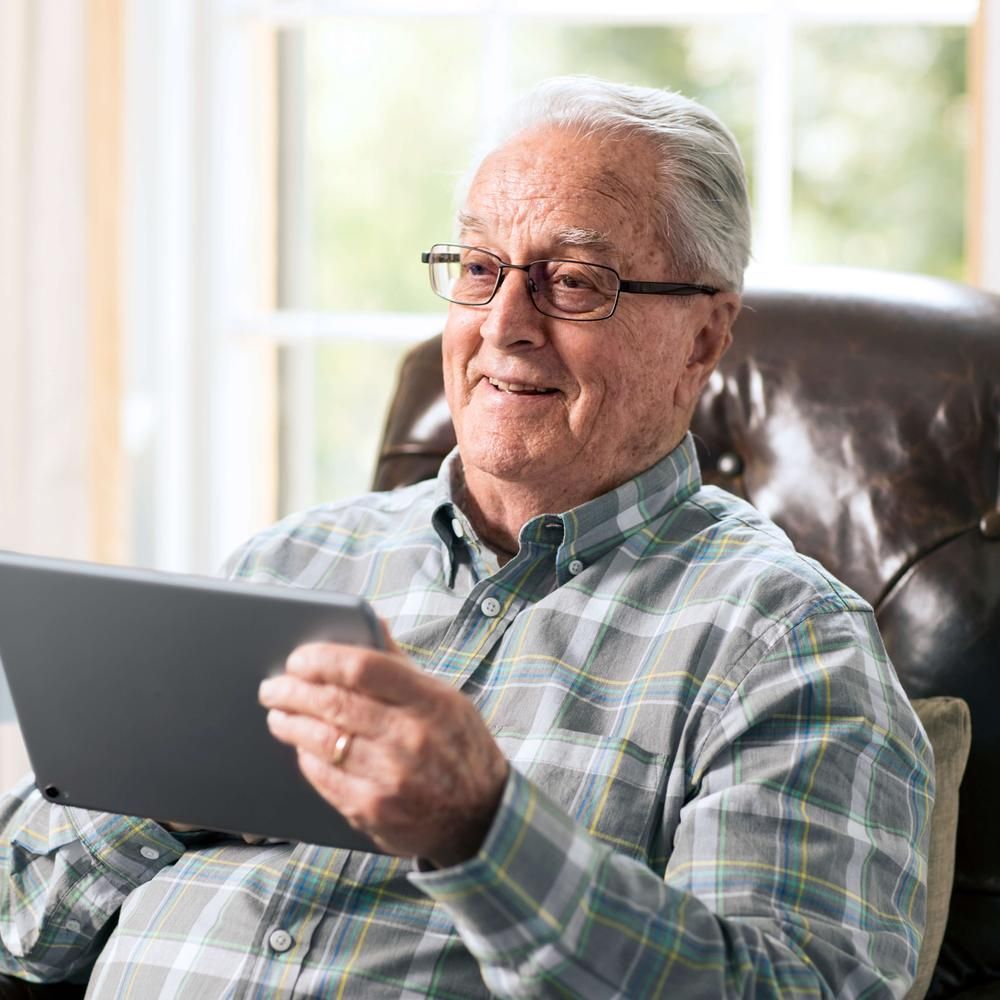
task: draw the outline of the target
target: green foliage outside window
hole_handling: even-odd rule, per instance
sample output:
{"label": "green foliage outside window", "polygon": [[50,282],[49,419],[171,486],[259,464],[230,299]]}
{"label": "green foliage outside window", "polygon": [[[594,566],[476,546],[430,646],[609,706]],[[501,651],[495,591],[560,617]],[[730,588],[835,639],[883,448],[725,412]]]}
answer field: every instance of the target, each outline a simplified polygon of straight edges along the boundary
{"label": "green foliage outside window", "polygon": [[793,218],[792,251],[795,262],[837,264],[933,274],[961,280],[965,274],[964,221],[966,166],[970,129],[966,79],[967,32],[960,28],[871,26],[800,29],[795,48]]}

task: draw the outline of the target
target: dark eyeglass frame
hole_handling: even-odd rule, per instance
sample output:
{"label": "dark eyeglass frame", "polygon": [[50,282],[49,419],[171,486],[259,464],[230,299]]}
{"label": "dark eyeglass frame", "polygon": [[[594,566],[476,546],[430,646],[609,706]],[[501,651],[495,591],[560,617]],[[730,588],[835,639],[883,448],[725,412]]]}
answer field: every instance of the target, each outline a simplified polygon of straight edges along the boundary
{"label": "dark eyeglass frame", "polygon": [[[615,276],[618,286],[610,311],[605,315],[594,317],[578,317],[548,312],[540,307],[529,282],[528,292],[531,303],[538,312],[549,317],[572,322],[596,322],[611,318],[615,313],[621,293],[666,295],[670,296],[713,295],[721,290],[715,287],[698,283],[641,281],[622,278],[615,269],[609,266],[571,258],[543,258],[520,265],[505,262],[495,254],[480,247],[460,244],[433,244],[430,251],[421,253],[421,262],[431,266],[436,262],[432,259],[438,247],[471,250],[487,255],[497,261],[498,269],[495,286],[487,299],[474,302],[458,300],[442,294],[434,285],[433,276],[430,272],[432,290],[442,299],[457,304],[475,307],[489,304],[497,293],[508,271],[513,270],[523,271],[530,278],[530,269],[540,263],[575,263],[609,272]],[[460,256],[454,253],[448,263],[459,262]]]}

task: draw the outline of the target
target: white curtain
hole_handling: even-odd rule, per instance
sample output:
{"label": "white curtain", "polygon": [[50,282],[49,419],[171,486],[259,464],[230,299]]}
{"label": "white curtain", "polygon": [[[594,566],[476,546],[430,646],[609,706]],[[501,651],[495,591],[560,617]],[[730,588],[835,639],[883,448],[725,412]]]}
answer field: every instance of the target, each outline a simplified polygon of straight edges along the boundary
{"label": "white curtain", "polygon": [[[85,0],[0,0],[0,548],[85,558],[88,540],[87,360],[85,219]],[[13,715],[6,686],[0,680],[0,790],[6,790],[28,767]]]}

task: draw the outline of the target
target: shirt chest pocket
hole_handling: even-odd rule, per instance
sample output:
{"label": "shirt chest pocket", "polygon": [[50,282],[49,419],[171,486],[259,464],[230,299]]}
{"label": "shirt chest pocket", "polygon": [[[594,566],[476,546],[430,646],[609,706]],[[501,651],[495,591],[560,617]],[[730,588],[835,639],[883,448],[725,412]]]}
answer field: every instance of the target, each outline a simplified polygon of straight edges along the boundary
{"label": "shirt chest pocket", "polygon": [[645,750],[629,740],[554,728],[541,733],[525,733],[504,727],[495,733],[495,738],[512,766],[530,780],[592,834],[615,849],[648,864],[660,844],[661,821],[668,764],[665,756]]}

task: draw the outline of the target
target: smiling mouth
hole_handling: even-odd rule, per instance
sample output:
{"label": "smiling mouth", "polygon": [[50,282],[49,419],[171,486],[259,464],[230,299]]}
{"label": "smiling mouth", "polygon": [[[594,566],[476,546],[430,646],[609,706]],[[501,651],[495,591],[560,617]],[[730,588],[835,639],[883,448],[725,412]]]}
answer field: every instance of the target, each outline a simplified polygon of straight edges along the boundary
{"label": "smiling mouth", "polygon": [[517,383],[505,382],[495,378],[487,377],[488,383],[498,390],[513,394],[532,394],[541,395],[555,393],[557,389],[533,386]]}

